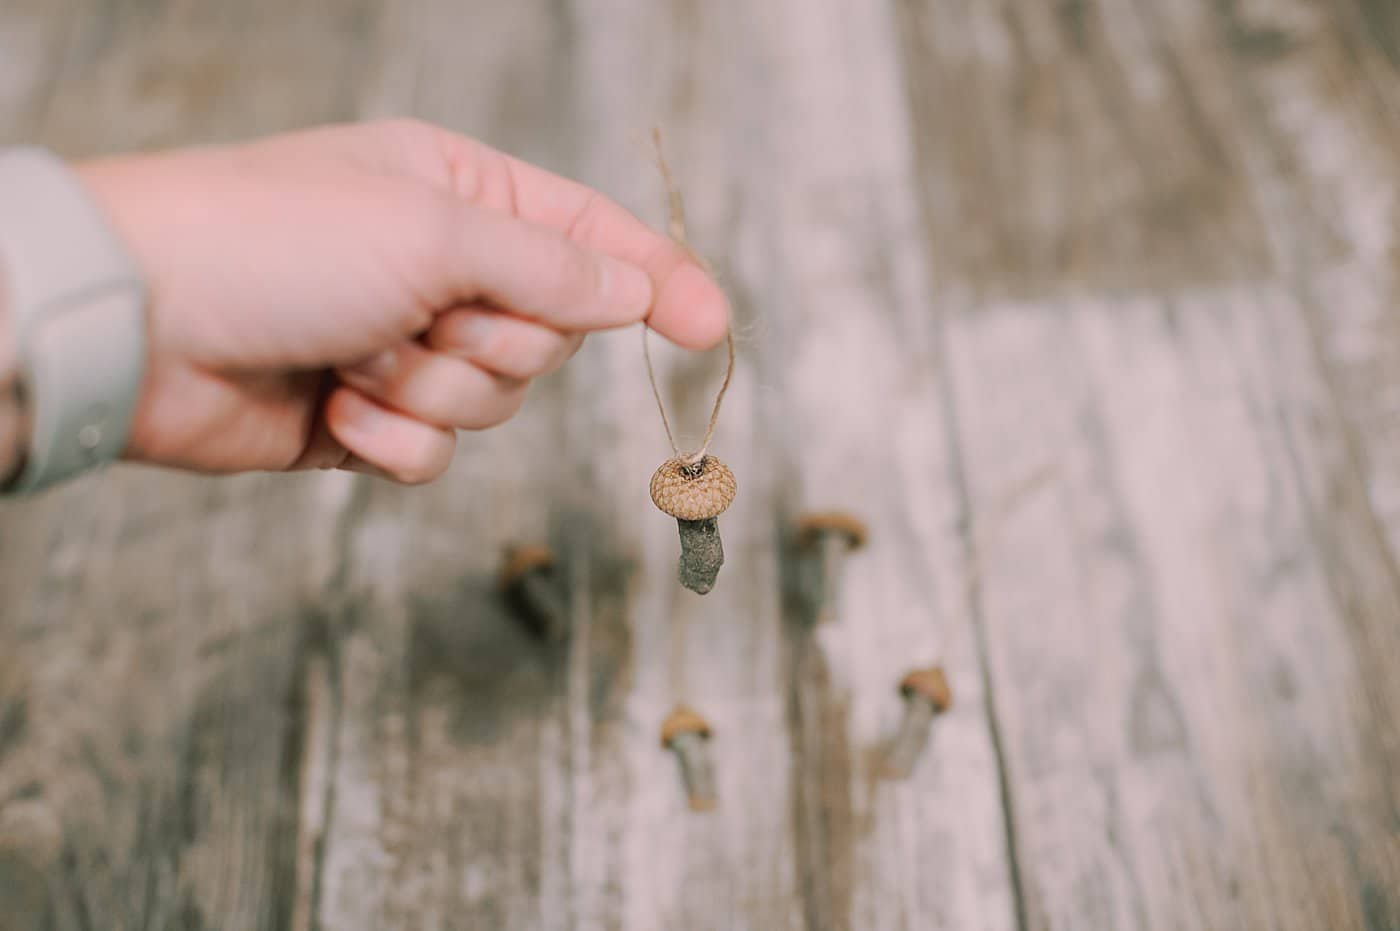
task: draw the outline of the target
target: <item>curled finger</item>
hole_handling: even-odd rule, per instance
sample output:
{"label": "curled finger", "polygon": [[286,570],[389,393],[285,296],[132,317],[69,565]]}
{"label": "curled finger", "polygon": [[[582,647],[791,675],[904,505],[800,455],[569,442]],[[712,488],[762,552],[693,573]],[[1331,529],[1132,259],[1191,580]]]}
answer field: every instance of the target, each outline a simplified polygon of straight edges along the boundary
{"label": "curled finger", "polygon": [[447,312],[438,318],[425,336],[424,341],[430,349],[465,360],[496,374],[516,379],[529,379],[553,372],[572,356],[582,343],[583,334],[566,334],[541,324],[484,307],[468,307]]}
{"label": "curled finger", "polygon": [[339,369],[338,373],[345,383],[390,408],[439,427],[477,430],[497,425],[512,417],[524,400],[528,382],[495,374],[462,359],[432,350],[417,343],[404,342],[358,365]]}
{"label": "curled finger", "polygon": [[331,393],[325,407],[326,424],[333,437],[354,457],[397,481],[407,484],[422,484],[439,476],[450,464],[455,447],[455,435],[453,431],[428,424],[384,407],[350,387],[340,387]]}

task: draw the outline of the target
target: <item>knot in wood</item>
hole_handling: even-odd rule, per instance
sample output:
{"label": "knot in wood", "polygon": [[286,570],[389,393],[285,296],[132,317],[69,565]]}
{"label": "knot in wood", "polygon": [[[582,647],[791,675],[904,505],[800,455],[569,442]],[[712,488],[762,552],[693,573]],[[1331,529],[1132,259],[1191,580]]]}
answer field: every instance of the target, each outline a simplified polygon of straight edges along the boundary
{"label": "knot in wood", "polygon": [[697,463],[688,463],[686,459],[678,457],[670,459],[660,466],[651,479],[650,492],[655,505],[665,513],[680,520],[697,521],[714,518],[727,509],[734,499],[737,491],[737,484],[732,471],[715,456],[707,455]]}

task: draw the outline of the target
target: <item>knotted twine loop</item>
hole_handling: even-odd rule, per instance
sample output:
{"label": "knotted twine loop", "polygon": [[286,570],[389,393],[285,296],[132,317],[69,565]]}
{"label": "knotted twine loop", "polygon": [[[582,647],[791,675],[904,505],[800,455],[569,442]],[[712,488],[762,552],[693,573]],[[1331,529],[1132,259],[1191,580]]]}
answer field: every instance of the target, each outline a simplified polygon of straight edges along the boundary
{"label": "knotted twine loop", "polygon": [[[691,454],[682,454],[676,442],[656,379],[649,350],[648,327],[644,325],[642,331],[642,346],[649,382],[674,456],[683,459],[688,468],[695,468],[698,473],[712,443],[723,401],[731,382],[735,366],[735,346],[731,329],[726,328],[727,370],[716,398],[700,450]],[[668,197],[668,231],[673,241],[683,249],[705,272],[713,274],[709,264],[692,249],[686,235],[683,200],[664,155],[659,127],[653,127],[652,135],[656,161],[663,178]]]}

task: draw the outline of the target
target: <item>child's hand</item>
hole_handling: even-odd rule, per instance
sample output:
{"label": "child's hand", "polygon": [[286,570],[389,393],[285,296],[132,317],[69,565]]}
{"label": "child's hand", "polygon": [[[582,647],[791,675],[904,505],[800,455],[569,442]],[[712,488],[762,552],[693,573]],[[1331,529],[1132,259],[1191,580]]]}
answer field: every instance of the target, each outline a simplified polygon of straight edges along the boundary
{"label": "child's hand", "polygon": [[316,130],[243,145],[89,162],[77,168],[148,274],[151,287],[149,366],[127,453],[130,458],[207,471],[344,467],[419,483],[441,474],[453,456],[454,428],[477,429],[501,423],[517,411],[530,379],[556,369],[576,351],[585,332],[647,320],[658,333],[688,348],[706,348],[722,339],[728,307],[716,285],[680,248],[592,190],[428,125],[396,122]]}

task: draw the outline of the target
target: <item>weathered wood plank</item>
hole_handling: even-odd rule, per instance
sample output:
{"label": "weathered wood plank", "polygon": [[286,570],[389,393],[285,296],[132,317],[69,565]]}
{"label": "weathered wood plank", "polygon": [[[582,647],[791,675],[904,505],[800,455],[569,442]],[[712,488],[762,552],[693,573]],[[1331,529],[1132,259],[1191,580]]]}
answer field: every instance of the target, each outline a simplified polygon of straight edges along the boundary
{"label": "weathered wood plank", "polygon": [[[628,595],[607,528],[587,519],[588,471],[573,452],[580,440],[569,420],[588,417],[588,404],[567,408],[558,378],[538,387],[528,415],[498,431],[465,437],[454,470],[431,490],[375,488],[354,542],[354,583],[364,604],[357,624],[338,642],[334,680],[339,683],[325,854],[312,927],[563,927],[606,920],[617,913],[617,811],[626,784],[593,784],[590,757],[600,752],[607,767],[612,741],[585,726],[594,709],[614,706],[631,670],[620,604]],[[401,5],[384,40],[393,53],[365,98],[365,114],[415,113],[537,158],[557,161],[572,118],[569,25],[550,4],[526,3],[478,9],[467,19],[457,3],[418,2]],[[560,552],[563,570],[583,595],[575,597],[595,649],[567,653],[538,646],[506,613],[495,579],[507,542],[548,541]],[[560,61],[557,71],[535,64]]]}
{"label": "weathered wood plank", "polygon": [[[756,230],[759,247],[741,256],[745,291],[754,296],[765,354],[759,379],[778,388],[766,410],[778,515],[789,522],[797,509],[845,509],[864,516],[872,526],[872,545],[854,558],[835,623],[808,633],[789,615],[790,738],[795,759],[792,790],[806,926],[819,928],[1012,927],[1014,912],[994,760],[965,599],[967,573],[959,541],[960,503],[954,493],[957,458],[926,288],[932,273],[920,232],[906,101],[893,50],[898,26],[888,8],[792,4],[775,8],[752,26],[763,90],[756,98],[769,117],[762,168],[749,183],[743,216]],[[944,663],[956,692],[954,713],[937,721],[934,744],[911,780],[903,784],[878,781],[880,754],[902,711],[895,685],[911,667]]]}
{"label": "weathered wood plank", "polygon": [[[0,705],[6,725],[0,761],[0,814],[5,880],[33,866],[30,902],[5,901],[0,926],[11,928],[286,927],[296,881],[297,807],[306,710],[300,697],[303,670],[314,655],[324,588],[340,555],[334,532],[348,476],[250,477],[218,481],[120,467],[37,500],[7,503],[0,512]],[[345,115],[342,96],[353,86],[365,29],[325,16],[318,3],[251,3],[230,7],[157,2],[7,4],[0,15],[5,75],[5,140],[47,143],[68,154],[247,135]]]}
{"label": "weathered wood plank", "polygon": [[[1390,444],[1350,419],[1380,404],[1340,392],[1330,350],[1346,331],[1337,315],[1379,314],[1389,273],[1374,256],[1380,224],[1315,206],[1351,178],[1356,207],[1390,201],[1395,177],[1361,120],[1367,91],[1336,83],[1356,73],[1315,9],[1277,4],[1103,3],[1066,5],[1058,18],[1014,4],[929,3],[905,5],[904,54],[914,96],[930,240],[942,260],[942,302],[974,528],[1021,471],[1053,462],[1055,483],[979,544],[980,604],[1002,731],[1027,926],[1089,928],[1381,928],[1395,924],[1400,838],[1394,813],[1393,665],[1397,651],[1392,548],[1367,497],[1383,498],[1388,479],[1358,470]],[[1395,367],[1367,366],[1367,392],[1394,390]],[[941,243],[999,243],[989,268],[978,252]],[[1031,224],[995,225],[1006,214],[1033,217]],[[1099,217],[1111,222],[1111,241],[1099,240]],[[1009,162],[1027,183],[1008,185]]]}
{"label": "weathered wood plank", "polygon": [[[393,41],[419,53],[387,71],[370,107],[413,112],[507,144],[598,185],[659,222],[662,194],[643,141],[650,122],[661,121],[689,203],[693,239],[731,285],[739,310],[740,364],[715,449],[740,475],[740,501],[721,519],[729,560],[716,591],[700,600],[675,585],[675,524],[650,508],[645,483],[667,451],[643,375],[637,333],[596,338],[562,376],[550,380],[515,424],[466,441],[463,457],[442,485],[422,492],[375,488],[355,549],[367,607],[341,652],[344,690],[321,915],[326,928],[403,923],[426,927],[1010,927],[1013,920],[995,775],[962,602],[963,576],[942,431],[943,413],[920,290],[926,274],[907,189],[911,169],[899,77],[888,54],[894,24],[882,6],[575,5],[565,28],[550,5],[525,3],[494,11],[473,35],[449,42],[462,16],[457,5],[423,0],[402,11]],[[872,548],[854,559],[838,620],[815,632],[781,591],[792,564],[782,548],[798,509],[846,506],[874,525]],[[553,541],[572,585],[573,639],[558,651],[530,643],[503,612],[490,581],[504,544],[521,538]],[[948,662],[961,703],[940,726],[934,751],[907,785],[877,783],[878,750],[901,712],[895,686],[909,665]],[[686,813],[673,759],[657,745],[658,725],[676,701],[690,702],[713,721],[721,807],[705,817]],[[718,357],[689,358],[657,346],[658,369],[682,432],[694,440],[720,376]],[[509,86],[514,108],[459,88],[499,84],[506,63],[550,60],[567,53],[568,69],[532,71]],[[893,429],[902,436],[891,459],[868,461]]]}
{"label": "weathered wood plank", "polygon": [[[694,239],[729,282],[740,312],[741,368],[715,448],[740,474],[741,499],[721,521],[730,557],[718,590],[700,601],[674,586],[675,528],[646,502],[645,481],[665,451],[631,333],[598,339],[506,429],[465,438],[462,460],[438,487],[408,491],[331,476],[212,481],[124,470],[0,511],[0,889],[49,927],[1390,928],[1400,921],[1399,734],[1399,439],[1394,428],[1400,341],[1393,314],[1399,23],[1377,0],[1079,0],[1053,5],[916,0],[879,4],[505,4],[17,0],[0,15],[0,135],[83,151],[245,135],[338,116],[418,113],[589,180],[659,221],[660,192],[642,138],[660,120],[689,200]],[[873,525],[831,620],[815,629],[791,586],[800,569],[784,534],[797,512],[845,506]],[[572,640],[549,648],[520,631],[494,588],[501,548],[522,539],[552,542],[571,590]],[[908,667],[939,659],[949,668],[958,701],[909,783],[876,781],[879,747],[900,713],[892,685]],[[715,722],[721,808],[692,817],[655,730],[675,701],[689,700]],[[660,371],[684,433],[702,424],[720,361],[659,350]]]}

